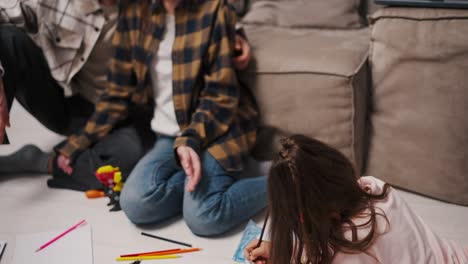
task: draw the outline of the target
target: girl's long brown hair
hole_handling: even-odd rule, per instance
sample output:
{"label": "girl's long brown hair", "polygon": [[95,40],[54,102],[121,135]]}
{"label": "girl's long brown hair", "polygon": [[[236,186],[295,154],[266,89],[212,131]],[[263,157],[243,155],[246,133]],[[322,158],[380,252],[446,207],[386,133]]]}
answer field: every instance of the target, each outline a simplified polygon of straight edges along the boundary
{"label": "girl's long brown hair", "polygon": [[[377,230],[377,216],[381,215],[388,221],[384,213],[375,208],[373,204],[374,200],[384,199],[387,195],[389,186],[385,184],[383,193],[379,195],[369,194],[359,186],[353,166],[346,157],[337,150],[317,140],[300,135],[296,135],[282,140],[282,148],[271,169],[268,183],[271,220],[270,228],[271,246],[271,264],[301,263],[303,253],[307,258],[307,263],[320,264],[331,263],[336,252],[353,253],[365,253],[378,235]],[[361,227],[370,227],[370,232],[363,238],[357,238],[357,229]],[[355,217],[370,217],[366,223],[356,226],[351,220]],[[352,234],[351,240],[345,238],[343,227],[346,223],[350,226]]]}

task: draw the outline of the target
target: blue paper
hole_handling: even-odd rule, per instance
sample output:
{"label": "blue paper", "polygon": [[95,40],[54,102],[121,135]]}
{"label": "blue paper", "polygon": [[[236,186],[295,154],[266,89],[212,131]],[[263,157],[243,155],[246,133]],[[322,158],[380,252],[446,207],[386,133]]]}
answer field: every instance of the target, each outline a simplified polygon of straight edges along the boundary
{"label": "blue paper", "polygon": [[259,226],[258,227],[254,221],[250,220],[243,234],[242,238],[236,251],[234,255],[233,260],[239,263],[249,263],[246,259],[244,255],[244,250],[251,241],[256,239],[260,236],[261,232],[261,228]]}

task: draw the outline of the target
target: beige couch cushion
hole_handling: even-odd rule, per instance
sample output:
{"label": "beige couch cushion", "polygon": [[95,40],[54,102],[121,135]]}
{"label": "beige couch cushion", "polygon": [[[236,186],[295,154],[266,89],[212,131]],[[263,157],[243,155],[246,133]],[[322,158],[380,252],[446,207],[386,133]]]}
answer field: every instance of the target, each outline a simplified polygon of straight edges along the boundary
{"label": "beige couch cushion", "polygon": [[384,7],[385,6],[381,5],[375,4],[374,0],[366,0],[367,2],[367,13],[370,15],[374,13],[378,10]]}
{"label": "beige couch cushion", "polygon": [[250,10],[243,19],[243,23],[248,24],[276,26],[294,28],[358,28],[363,27],[363,20],[359,13],[360,0],[328,0],[324,1],[312,0],[264,0],[262,1],[257,1],[251,6]]}
{"label": "beige couch cushion", "polygon": [[374,175],[392,184],[420,193],[455,203],[468,205],[468,43],[468,10],[421,9],[407,8],[385,8],[373,15],[372,44],[371,52],[374,105],[374,111],[372,115],[372,136],[367,174]]}
{"label": "beige couch cushion", "polygon": [[246,31],[254,50],[256,65],[250,69],[248,79],[254,89],[260,108],[263,128],[260,133],[258,147],[255,152],[257,158],[266,159],[271,158],[277,150],[278,136],[299,133],[320,139],[336,147],[352,160],[360,173],[362,161],[366,100],[368,94],[367,85],[367,69],[366,65],[369,37],[368,30],[296,30],[268,27],[257,27],[247,26]]}

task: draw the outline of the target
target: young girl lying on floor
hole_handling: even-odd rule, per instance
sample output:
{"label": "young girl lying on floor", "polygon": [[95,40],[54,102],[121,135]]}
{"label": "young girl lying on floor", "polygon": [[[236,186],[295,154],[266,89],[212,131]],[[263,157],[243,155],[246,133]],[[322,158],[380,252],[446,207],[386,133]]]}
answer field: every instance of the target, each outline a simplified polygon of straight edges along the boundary
{"label": "young girl lying on floor", "polygon": [[257,241],[253,241],[245,250],[246,258],[256,264],[319,263],[435,263],[468,263],[468,248],[440,238],[430,230],[426,224],[416,215],[396,191],[383,182],[373,177],[363,177],[356,181],[356,175],[350,162],[338,151],[316,140],[298,135],[282,140],[283,147],[270,172],[268,187],[271,219],[270,230],[270,242],[265,241],[257,248]]}

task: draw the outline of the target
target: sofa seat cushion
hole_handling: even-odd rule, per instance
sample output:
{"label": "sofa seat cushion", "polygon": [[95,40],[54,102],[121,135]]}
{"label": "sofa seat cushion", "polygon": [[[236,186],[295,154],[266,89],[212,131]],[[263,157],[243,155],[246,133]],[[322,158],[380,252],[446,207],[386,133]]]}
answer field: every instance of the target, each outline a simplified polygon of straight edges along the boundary
{"label": "sofa seat cushion", "polygon": [[310,0],[260,0],[253,3],[243,20],[243,22],[247,24],[264,25],[291,28],[325,28],[342,29],[361,28],[365,26],[365,22],[360,13],[360,8],[361,0],[328,0],[324,1]]}
{"label": "sofa seat cushion", "polygon": [[372,117],[372,134],[367,174],[373,175],[402,188],[454,203],[468,205],[468,34],[468,10],[405,8],[386,8],[378,11],[372,17],[372,44],[371,54],[374,103]]}
{"label": "sofa seat cushion", "polygon": [[360,173],[362,161],[367,91],[367,58],[369,38],[368,30],[287,30],[270,27],[257,27],[247,26],[246,30],[255,55],[255,64],[246,72],[247,80],[254,90],[260,110],[262,128],[259,134],[258,145],[254,152],[259,159],[273,158],[278,148],[278,137],[298,133],[320,139],[340,149],[356,166],[356,170]]}

